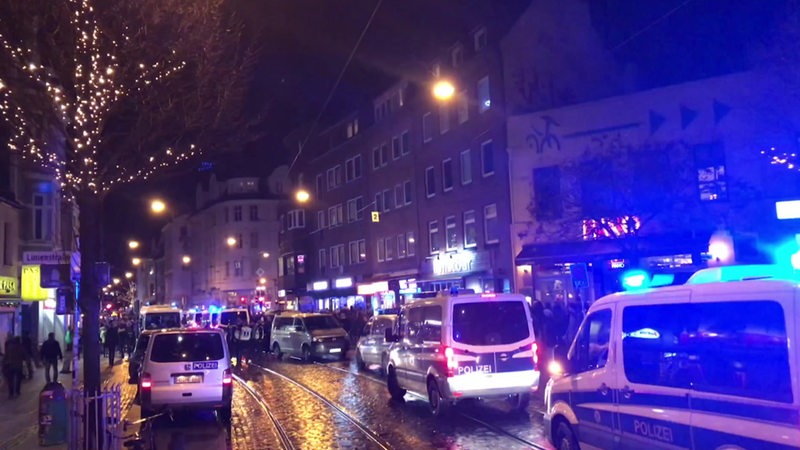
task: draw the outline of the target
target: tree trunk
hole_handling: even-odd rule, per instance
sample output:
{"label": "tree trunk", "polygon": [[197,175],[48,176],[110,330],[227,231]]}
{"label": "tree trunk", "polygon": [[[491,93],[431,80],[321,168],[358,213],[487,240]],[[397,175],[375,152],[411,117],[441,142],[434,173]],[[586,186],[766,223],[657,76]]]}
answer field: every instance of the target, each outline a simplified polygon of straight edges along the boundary
{"label": "tree trunk", "polygon": [[100,303],[98,286],[96,276],[95,264],[99,258],[100,240],[100,226],[101,200],[98,195],[87,191],[82,191],[77,194],[77,199],[79,210],[79,242],[81,257],[81,268],[80,289],[78,302],[83,315],[82,326],[82,335],[79,340],[83,345],[83,374],[85,391],[91,395],[99,392],[101,386],[99,324]]}

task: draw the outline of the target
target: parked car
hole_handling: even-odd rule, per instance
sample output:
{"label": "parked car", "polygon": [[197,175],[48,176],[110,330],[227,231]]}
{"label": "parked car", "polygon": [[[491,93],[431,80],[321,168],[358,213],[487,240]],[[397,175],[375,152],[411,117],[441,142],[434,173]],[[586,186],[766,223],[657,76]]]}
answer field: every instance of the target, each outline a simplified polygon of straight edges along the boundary
{"label": "parked car", "polygon": [[299,357],[304,361],[309,362],[316,358],[329,358],[344,359],[349,348],[349,338],[347,333],[333,316],[329,314],[307,313],[290,313],[279,315],[274,318],[270,335],[272,352],[277,358],[281,358],[284,353],[293,356]]}
{"label": "parked car", "polygon": [[355,357],[357,365],[360,370],[372,369],[377,368],[382,375],[385,373],[386,366],[388,362],[388,353],[391,342],[386,340],[386,329],[390,330],[393,335],[397,333],[396,325],[398,316],[395,314],[385,314],[371,317],[365,326],[356,346]]}

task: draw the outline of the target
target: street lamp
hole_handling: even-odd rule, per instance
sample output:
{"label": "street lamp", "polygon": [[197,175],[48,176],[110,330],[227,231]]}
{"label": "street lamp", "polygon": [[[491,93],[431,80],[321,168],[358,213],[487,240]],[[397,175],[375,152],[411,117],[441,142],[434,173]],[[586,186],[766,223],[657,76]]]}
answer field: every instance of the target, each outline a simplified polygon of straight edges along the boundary
{"label": "street lamp", "polygon": [[138,241],[134,240],[130,240],[128,243],[128,247],[133,250],[134,250],[140,247],[140,243]]}
{"label": "street lamp", "polygon": [[227,238],[226,242],[229,247],[233,247],[237,244],[237,240],[235,237],[231,236]]}
{"label": "street lamp", "polygon": [[262,278],[259,279],[259,283],[262,285],[265,285],[267,283],[267,279],[262,277]]}
{"label": "street lamp", "polygon": [[133,267],[134,266],[139,266],[141,263],[141,259],[137,257],[135,257],[131,259]]}
{"label": "street lamp", "polygon": [[125,276],[126,279],[132,279],[133,275],[133,273],[131,272],[125,272],[124,276]]}
{"label": "street lamp", "polygon": [[434,85],[432,89],[432,93],[435,98],[439,100],[448,100],[452,98],[455,92],[455,88],[453,84],[449,81],[445,80],[438,80]]}
{"label": "street lamp", "polygon": [[262,257],[266,259],[267,258],[269,258],[270,254],[267,252],[263,252],[262,255]]}
{"label": "street lamp", "polygon": [[182,263],[185,265],[189,265],[187,264],[191,263],[191,257],[187,255],[184,255],[182,258]]}
{"label": "street lamp", "polygon": [[121,279],[116,277],[112,279],[113,284],[115,285],[119,285],[121,281]]}
{"label": "street lamp", "polygon": [[295,193],[295,197],[297,201],[301,203],[305,203],[309,201],[310,199],[310,193],[304,189],[300,189]]}
{"label": "street lamp", "polygon": [[160,214],[164,212],[166,209],[166,203],[163,201],[159,199],[153,199],[150,204],[150,208],[152,212],[156,214]]}

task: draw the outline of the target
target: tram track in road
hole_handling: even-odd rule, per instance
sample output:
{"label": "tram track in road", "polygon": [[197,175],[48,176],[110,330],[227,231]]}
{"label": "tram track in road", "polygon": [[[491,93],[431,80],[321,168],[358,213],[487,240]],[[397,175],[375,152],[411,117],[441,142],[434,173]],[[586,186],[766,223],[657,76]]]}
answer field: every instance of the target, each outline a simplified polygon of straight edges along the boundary
{"label": "tram track in road", "polygon": [[385,450],[389,450],[394,447],[379,435],[374,432],[367,426],[342,407],[335,403],[329,400],[324,396],[300,382],[281,373],[258,364],[251,364],[252,367],[276,377],[291,384],[315,398],[350,423],[379,448]]}
{"label": "tram track in road", "polygon": [[246,381],[237,375],[233,375],[233,377],[254,400],[265,414],[268,416],[279,439],[282,446],[285,450],[296,450],[296,449],[284,427],[281,423],[272,413],[268,404],[259,393],[246,383]]}
{"label": "tram track in road", "polygon": [[[543,450],[547,450],[550,448],[540,444],[534,443],[507,431],[502,428],[475,417],[462,411],[455,411],[459,416],[478,424],[495,433],[508,439],[514,440],[518,443],[536,449]],[[344,368],[316,362],[314,364],[324,368],[357,376],[378,384],[385,385],[385,381],[370,375]],[[533,411],[539,414],[543,415],[545,412],[535,409]],[[427,401],[428,400],[412,393],[410,395]]]}

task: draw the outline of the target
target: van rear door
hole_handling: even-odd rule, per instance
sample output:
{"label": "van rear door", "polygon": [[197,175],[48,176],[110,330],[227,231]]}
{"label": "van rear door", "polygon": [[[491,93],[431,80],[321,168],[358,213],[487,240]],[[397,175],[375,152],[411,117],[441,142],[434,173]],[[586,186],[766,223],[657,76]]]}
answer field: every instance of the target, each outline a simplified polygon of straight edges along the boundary
{"label": "van rear door", "polygon": [[153,404],[190,402],[221,402],[223,390],[223,372],[228,366],[221,334],[213,332],[167,333],[154,335],[149,360],[146,369],[152,380],[152,400]]}

